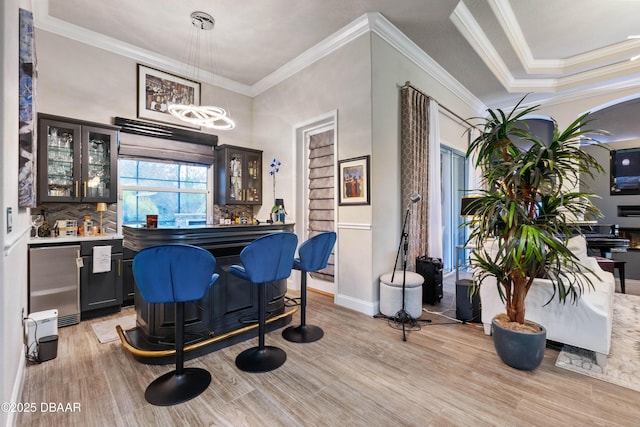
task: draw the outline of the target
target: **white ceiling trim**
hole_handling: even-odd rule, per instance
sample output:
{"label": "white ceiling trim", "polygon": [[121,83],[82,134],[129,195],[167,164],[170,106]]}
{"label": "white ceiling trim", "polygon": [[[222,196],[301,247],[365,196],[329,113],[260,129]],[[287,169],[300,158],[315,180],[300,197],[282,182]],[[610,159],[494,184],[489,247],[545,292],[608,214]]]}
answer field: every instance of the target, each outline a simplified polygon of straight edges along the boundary
{"label": "white ceiling trim", "polygon": [[380,13],[376,12],[370,12],[361,16],[294,59],[253,85],[253,95],[256,96],[292,76],[303,69],[349,43],[358,37],[370,31],[375,33],[428,74],[450,90],[465,103],[477,111],[482,111],[486,109],[485,105],[412,41]]}
{"label": "white ceiling trim", "polygon": [[454,78],[442,67],[388,20],[381,13],[369,13],[370,17],[370,22],[373,22],[371,31],[379,36],[415,64],[426,73],[451,91],[457,97],[476,111],[484,111],[487,107],[465,87]]}
{"label": "white ceiling trim", "polygon": [[[141,62],[147,65],[159,68],[164,71],[184,76],[188,66],[181,61],[177,61],[159,54],[121,41],[53,17],[49,15],[49,9],[48,0],[35,0],[33,3],[34,23],[37,28],[89,45]],[[252,96],[251,87],[204,70],[194,70],[201,81],[238,93],[248,96]]]}
{"label": "white ceiling trim", "polygon": [[[453,92],[459,99],[478,111],[486,109],[485,105],[383,16],[379,13],[374,12],[363,15],[301,54],[251,86],[245,85],[201,69],[197,71],[200,80],[253,98],[349,43],[358,37],[370,31],[378,35],[427,73]],[[50,16],[48,0],[34,0],[33,5],[34,21],[37,28],[132,59],[168,72],[183,75],[187,67],[184,63],[121,41]]]}
{"label": "white ceiling trim", "polygon": [[287,79],[321,59],[344,46],[360,36],[370,31],[369,17],[365,14],[350,23],[288,62],[278,69],[257,82],[252,87],[252,95],[256,96]]}
{"label": "white ceiling trim", "polygon": [[[640,77],[631,79],[620,82],[613,82],[609,84],[598,84],[588,88],[578,88],[567,90],[559,95],[552,95],[547,97],[535,99],[534,103],[544,106],[550,106],[579,101],[592,97],[595,97],[601,95],[609,95],[618,91],[636,90],[640,90]],[[612,103],[622,102],[617,100]]]}
{"label": "white ceiling trim", "polygon": [[640,61],[630,61],[626,60],[566,76],[554,78],[535,78],[523,79],[514,77],[486,35],[465,5],[461,1],[454,10],[450,18],[456,27],[479,55],[494,75],[509,92],[517,92],[528,91],[539,92],[543,91],[552,92],[557,92],[582,85],[589,85],[597,81],[605,81],[613,74],[620,75],[624,73],[630,74],[634,72],[640,72]]}
{"label": "white ceiling trim", "polygon": [[637,53],[640,43],[639,39],[632,39],[606,47],[561,59],[538,59],[534,57],[508,0],[488,0],[490,6],[527,73],[534,74],[562,74],[574,70],[601,65],[606,61],[617,60],[627,60]]}
{"label": "white ceiling trim", "polygon": [[450,19],[463,36],[478,54],[501,84],[509,90],[516,84],[515,79],[493,45],[489,41],[486,35],[463,2],[459,2],[450,17]]}

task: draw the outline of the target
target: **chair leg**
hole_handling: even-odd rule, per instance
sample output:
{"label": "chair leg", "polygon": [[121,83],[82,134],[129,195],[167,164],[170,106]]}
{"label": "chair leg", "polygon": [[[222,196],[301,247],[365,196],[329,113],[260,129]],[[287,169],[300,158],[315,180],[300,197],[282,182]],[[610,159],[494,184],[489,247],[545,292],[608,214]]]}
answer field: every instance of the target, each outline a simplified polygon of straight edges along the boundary
{"label": "chair leg", "polygon": [[175,329],[176,369],[161,376],[154,380],[147,388],[145,392],[145,398],[149,403],[159,406],[169,406],[185,402],[197,396],[206,390],[211,381],[211,376],[209,372],[204,369],[198,368],[184,368],[184,302],[175,303]]}
{"label": "chair leg", "polygon": [[323,330],[319,327],[306,324],[306,306],[307,284],[307,272],[302,269],[301,288],[301,305],[300,309],[301,315],[301,324],[298,326],[290,326],[283,330],[282,335],[288,341],[300,343],[307,343],[317,341],[323,337]]}
{"label": "chair leg", "polygon": [[257,347],[253,347],[243,351],[236,358],[236,365],[240,370],[248,372],[266,372],[279,368],[286,360],[286,354],[282,349],[272,346],[265,346],[266,314],[266,305],[267,301],[266,292],[266,283],[257,284],[258,288],[258,318],[259,323],[258,330],[258,335],[259,343]]}

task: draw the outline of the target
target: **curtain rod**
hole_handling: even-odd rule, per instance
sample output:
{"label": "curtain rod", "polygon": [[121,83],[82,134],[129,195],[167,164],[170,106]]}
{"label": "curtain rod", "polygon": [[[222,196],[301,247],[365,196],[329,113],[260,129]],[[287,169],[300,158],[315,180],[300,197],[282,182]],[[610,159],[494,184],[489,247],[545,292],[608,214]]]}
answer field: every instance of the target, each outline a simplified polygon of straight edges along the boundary
{"label": "curtain rod", "polygon": [[460,116],[456,113],[443,105],[435,99],[416,87],[411,84],[410,81],[406,81],[404,85],[401,86],[401,88],[411,88],[429,99],[431,99],[438,103],[439,108],[443,109],[471,127],[475,127],[474,125],[470,123],[465,119]]}

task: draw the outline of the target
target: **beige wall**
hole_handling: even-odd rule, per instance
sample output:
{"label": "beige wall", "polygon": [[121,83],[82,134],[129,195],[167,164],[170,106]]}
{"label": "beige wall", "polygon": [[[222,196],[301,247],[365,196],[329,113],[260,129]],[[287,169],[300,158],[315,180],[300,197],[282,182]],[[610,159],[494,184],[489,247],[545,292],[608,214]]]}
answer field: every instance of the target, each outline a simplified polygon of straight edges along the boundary
{"label": "beige wall", "polygon": [[[38,111],[61,116],[107,124],[112,124],[115,116],[133,119],[137,117],[137,74],[136,61],[119,55],[41,30],[36,30],[36,47],[38,59]],[[252,102],[251,98],[202,83],[201,99],[203,104],[210,103],[226,106],[231,112],[237,126],[233,131],[218,132],[203,128],[203,132],[218,133],[220,144],[230,144],[250,147],[252,121],[251,108]]]}
{"label": "beige wall", "polygon": [[[296,224],[301,224],[303,212],[296,212],[296,196],[299,186],[305,185],[304,178],[296,173],[303,147],[297,147],[293,129],[299,125],[337,109],[337,160],[371,154],[371,80],[370,35],[366,34],[254,98],[253,124],[254,144],[264,150],[265,166],[268,171],[268,162],[275,157],[283,163],[277,178],[277,197],[284,197],[288,212]],[[372,196],[372,206],[342,206],[338,208],[337,243],[338,260],[335,299],[339,303],[364,312],[373,314],[375,303],[372,293],[372,253],[376,246],[371,244],[370,229],[372,209],[376,202]],[[271,197],[270,178],[266,179],[264,187],[265,199]],[[270,206],[264,204],[258,217],[265,217]],[[298,228],[297,232],[303,240],[303,231]]]}
{"label": "beige wall", "polygon": [[[392,271],[401,232],[403,210],[399,208],[401,195],[399,166],[400,162],[399,144],[400,136],[400,103],[399,88],[407,81],[462,117],[469,117],[478,115],[439,81],[425,72],[382,39],[374,34],[372,45],[373,59],[372,120],[373,170],[376,171],[372,184],[376,203],[373,213],[373,240],[375,248],[372,261],[373,266],[371,291],[377,301],[378,284],[377,279],[380,275]],[[466,139],[462,134],[463,129],[456,125],[445,113],[441,113],[441,140],[461,151],[466,151]]]}

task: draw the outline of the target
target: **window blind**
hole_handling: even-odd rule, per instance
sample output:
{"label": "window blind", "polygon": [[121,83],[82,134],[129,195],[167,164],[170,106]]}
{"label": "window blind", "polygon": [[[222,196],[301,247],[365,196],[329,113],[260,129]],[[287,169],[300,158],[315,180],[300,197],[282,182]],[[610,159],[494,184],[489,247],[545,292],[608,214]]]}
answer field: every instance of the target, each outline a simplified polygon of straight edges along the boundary
{"label": "window blind", "polygon": [[[309,157],[308,161],[309,177],[309,182],[308,228],[307,233],[309,238],[322,232],[335,231],[334,216],[334,144],[334,131],[330,130],[317,134],[311,135],[309,141]],[[332,253],[326,268],[317,272],[310,273],[312,277],[332,282],[334,281],[334,254]]]}

